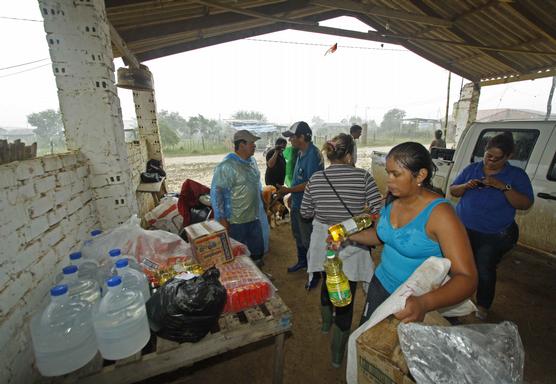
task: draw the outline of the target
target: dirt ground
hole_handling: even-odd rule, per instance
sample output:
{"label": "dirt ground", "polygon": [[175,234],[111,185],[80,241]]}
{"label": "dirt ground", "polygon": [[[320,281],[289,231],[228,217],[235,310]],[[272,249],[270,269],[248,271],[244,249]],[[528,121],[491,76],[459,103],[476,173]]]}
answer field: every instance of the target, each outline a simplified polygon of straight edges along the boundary
{"label": "dirt ground", "polygon": [[[489,322],[511,321],[517,324],[525,350],[525,382],[530,384],[555,382],[556,373],[555,357],[556,349],[556,260],[540,256],[519,247],[505,257],[499,267],[497,291]],[[307,292],[304,288],[306,273],[287,274],[286,267],[296,262],[294,241],[288,223],[271,230],[270,251],[265,260],[264,271],[272,275],[279,294],[293,312],[293,327],[285,341],[284,383],[315,383],[322,384],[345,383],[345,364],[339,369],[332,368],[330,364],[329,336],[320,333],[319,290]],[[170,383],[174,384],[197,383],[225,384],[236,383],[271,383],[274,349],[272,339],[248,346],[179,370],[144,381],[150,384]],[[209,185],[212,169],[223,156],[214,156],[214,160],[203,157],[202,164],[183,163],[183,159],[168,159],[165,166],[171,178],[180,181],[169,185],[178,186],[188,177]],[[359,286],[355,296],[355,313],[352,330],[358,325],[364,298]],[[370,164],[366,165],[370,151],[366,147],[360,163],[369,170]],[[462,320],[466,322],[476,322],[472,316]],[[258,159],[262,164],[262,157],[259,153]],[[176,187],[169,189],[180,190]]]}

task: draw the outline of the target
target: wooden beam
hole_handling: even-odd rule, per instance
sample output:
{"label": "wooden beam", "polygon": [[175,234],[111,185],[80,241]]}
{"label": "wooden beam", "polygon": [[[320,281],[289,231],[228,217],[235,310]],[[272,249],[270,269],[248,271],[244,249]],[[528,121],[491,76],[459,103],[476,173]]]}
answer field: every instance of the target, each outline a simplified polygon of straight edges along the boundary
{"label": "wooden beam", "polygon": [[531,80],[546,77],[556,76],[556,68],[552,68],[550,69],[542,70],[531,72],[526,74],[503,76],[489,79],[485,79],[481,80],[479,84],[482,86],[485,86],[501,84],[526,80]]}
{"label": "wooden beam", "polygon": [[283,18],[265,14],[260,12],[254,11],[247,9],[235,7],[223,4],[213,1],[197,0],[193,0],[193,2],[204,5],[217,8],[223,9],[231,12],[240,14],[252,17],[271,21],[276,22],[280,22],[292,24],[309,25],[317,25],[316,23],[308,22],[303,20],[299,20]]}
{"label": "wooden beam", "polygon": [[118,50],[123,58],[127,63],[131,67],[136,69],[140,68],[140,64],[138,60],[128,48],[125,42],[121,37],[117,31],[113,26],[111,22],[108,21],[109,29],[110,27],[111,40],[114,45]]}
{"label": "wooden beam", "polygon": [[348,11],[361,13],[373,16],[400,20],[422,24],[434,25],[440,27],[451,27],[453,22],[438,17],[434,17],[401,11],[365,4],[350,0],[310,0],[311,4],[334,9],[340,9]]}

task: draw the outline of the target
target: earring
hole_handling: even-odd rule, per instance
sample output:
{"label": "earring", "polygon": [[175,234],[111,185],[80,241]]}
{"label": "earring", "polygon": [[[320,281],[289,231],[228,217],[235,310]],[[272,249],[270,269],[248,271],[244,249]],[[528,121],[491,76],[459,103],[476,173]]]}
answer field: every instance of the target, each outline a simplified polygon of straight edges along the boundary
{"label": "earring", "polygon": [[422,185],[422,183],[420,182],[417,184],[420,188]]}

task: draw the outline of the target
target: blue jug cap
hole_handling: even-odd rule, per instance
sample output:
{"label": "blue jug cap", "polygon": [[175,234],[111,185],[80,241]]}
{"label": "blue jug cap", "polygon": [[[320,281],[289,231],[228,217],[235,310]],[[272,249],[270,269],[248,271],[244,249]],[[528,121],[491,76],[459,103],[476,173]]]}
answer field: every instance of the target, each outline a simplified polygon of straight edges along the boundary
{"label": "blue jug cap", "polygon": [[109,255],[112,257],[115,257],[121,255],[121,250],[119,249],[113,249],[109,251]]}
{"label": "blue jug cap", "polygon": [[100,235],[102,232],[102,230],[97,229],[95,230],[94,230],[90,233],[92,237]]}
{"label": "blue jug cap", "polygon": [[50,289],[51,296],[60,296],[66,294],[68,291],[68,286],[64,284],[61,285],[57,285]]}
{"label": "blue jug cap", "polygon": [[69,255],[70,260],[77,260],[81,258],[82,256],[81,252],[77,251],[78,252],[74,252]]}
{"label": "blue jug cap", "polygon": [[121,284],[122,280],[120,276],[114,276],[106,280],[106,281],[108,287],[113,287],[117,286]]}
{"label": "blue jug cap", "polygon": [[128,266],[129,262],[128,263],[128,259],[121,259],[123,260],[118,260],[115,264],[116,268],[122,268]]}
{"label": "blue jug cap", "polygon": [[62,270],[64,275],[67,275],[75,273],[78,271],[78,267],[75,265],[71,265],[63,268],[63,270]]}

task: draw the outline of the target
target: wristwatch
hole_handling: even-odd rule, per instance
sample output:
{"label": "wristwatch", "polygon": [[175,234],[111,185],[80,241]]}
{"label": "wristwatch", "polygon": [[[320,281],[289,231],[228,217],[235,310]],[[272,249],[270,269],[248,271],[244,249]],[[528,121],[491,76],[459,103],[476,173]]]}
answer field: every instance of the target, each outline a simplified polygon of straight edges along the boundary
{"label": "wristwatch", "polygon": [[504,188],[502,190],[503,192],[510,191],[512,188],[513,187],[509,184],[505,184]]}

